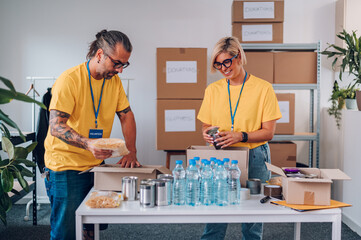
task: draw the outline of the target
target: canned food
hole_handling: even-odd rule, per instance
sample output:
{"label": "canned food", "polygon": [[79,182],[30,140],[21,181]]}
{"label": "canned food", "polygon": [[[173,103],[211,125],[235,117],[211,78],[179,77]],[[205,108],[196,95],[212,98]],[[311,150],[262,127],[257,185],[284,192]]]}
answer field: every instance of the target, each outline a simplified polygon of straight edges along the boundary
{"label": "canned food", "polygon": [[123,199],[126,201],[134,201],[138,199],[138,188],[137,190],[138,182],[138,177],[134,176],[127,176],[122,178],[122,187]]}
{"label": "canned food", "polygon": [[150,208],[154,207],[155,203],[155,184],[152,182],[149,182],[145,183],[141,183],[139,187],[140,187],[140,204],[141,206],[146,208]]}

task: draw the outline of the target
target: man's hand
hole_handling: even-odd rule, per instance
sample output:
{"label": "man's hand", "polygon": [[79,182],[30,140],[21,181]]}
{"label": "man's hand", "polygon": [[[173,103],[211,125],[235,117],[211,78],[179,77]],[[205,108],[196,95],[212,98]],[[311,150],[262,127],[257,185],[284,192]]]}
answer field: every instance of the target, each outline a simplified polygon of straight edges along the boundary
{"label": "man's hand", "polygon": [[240,132],[219,132],[218,134],[220,137],[215,140],[218,146],[223,146],[220,148],[225,148],[236,143],[240,142],[242,139],[242,133]]}
{"label": "man's hand", "polygon": [[110,150],[100,149],[93,146],[93,144],[91,144],[91,139],[87,144],[87,150],[89,150],[93,154],[96,159],[101,159],[103,160],[111,157],[112,153],[112,150]]}
{"label": "man's hand", "polygon": [[117,164],[120,164],[122,168],[123,167],[128,168],[141,167],[141,165],[137,160],[136,154],[135,152],[131,152],[127,155],[126,155],[117,162]]}

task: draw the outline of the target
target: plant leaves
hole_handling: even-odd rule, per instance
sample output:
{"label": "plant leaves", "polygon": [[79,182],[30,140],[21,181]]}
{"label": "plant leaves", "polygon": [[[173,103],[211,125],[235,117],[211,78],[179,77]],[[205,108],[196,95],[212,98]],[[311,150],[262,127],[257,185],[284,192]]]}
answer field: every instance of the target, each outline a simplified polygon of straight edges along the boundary
{"label": "plant leaves", "polygon": [[1,172],[1,181],[2,187],[4,192],[10,192],[13,187],[14,179],[12,175],[7,168],[4,168]]}
{"label": "plant leaves", "polygon": [[29,153],[33,151],[37,145],[39,143],[36,142],[31,143],[29,146],[26,147],[26,148],[28,152]]}
{"label": "plant leaves", "polygon": [[5,137],[2,137],[2,143],[1,141],[2,147],[2,149],[9,155],[9,159],[13,159],[14,155],[14,147],[13,145],[9,139]]}
{"label": "plant leaves", "polygon": [[36,165],[35,163],[29,160],[25,159],[17,159],[13,161],[13,164],[23,164],[28,167],[35,167]]}
{"label": "plant leaves", "polygon": [[10,139],[11,136],[9,131],[5,124],[3,124],[0,120],[0,126],[1,130],[5,136],[6,137]]}
{"label": "plant leaves", "polygon": [[36,100],[28,96],[23,93],[19,92],[15,92],[1,88],[0,89],[0,96],[3,98],[0,98],[0,104],[2,101],[6,101],[4,102],[7,103],[13,99],[14,99],[25,102],[34,103],[35,103],[44,109],[46,109],[45,105],[43,103]]}
{"label": "plant leaves", "polygon": [[29,186],[27,182],[19,171],[17,171],[19,170],[15,171],[17,178],[18,179],[21,186],[26,192],[29,192]]}
{"label": "plant leaves", "polygon": [[6,191],[4,194],[0,195],[0,204],[7,213],[10,210],[12,206],[12,202]]}
{"label": "plant leaves", "polygon": [[16,92],[16,91],[11,81],[5,78],[0,76],[0,81],[2,81],[11,91]]}
{"label": "plant leaves", "polygon": [[29,177],[33,177],[34,176],[32,172],[27,169],[23,167],[21,171],[20,171],[23,177],[24,176]]}
{"label": "plant leaves", "polygon": [[2,206],[0,204],[0,218],[2,222],[3,222],[5,226],[7,226],[6,213],[6,212]]}
{"label": "plant leaves", "polygon": [[24,141],[25,143],[25,137],[22,133],[20,129],[15,122],[14,122],[10,119],[8,115],[7,115],[3,112],[0,109],[0,120],[4,121],[4,123],[5,123],[11,127],[12,127],[17,129],[20,135],[20,136]]}
{"label": "plant leaves", "polygon": [[28,150],[26,148],[20,147],[14,147],[14,158],[11,158],[11,160],[18,159],[26,159],[28,154]]}

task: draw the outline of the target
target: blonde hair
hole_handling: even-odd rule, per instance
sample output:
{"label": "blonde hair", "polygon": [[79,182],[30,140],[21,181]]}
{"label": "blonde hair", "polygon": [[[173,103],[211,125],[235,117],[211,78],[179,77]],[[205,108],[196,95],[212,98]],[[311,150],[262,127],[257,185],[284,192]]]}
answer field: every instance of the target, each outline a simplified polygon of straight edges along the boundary
{"label": "blonde hair", "polygon": [[225,37],[219,40],[216,44],[213,50],[211,57],[211,73],[216,72],[216,70],[213,66],[215,60],[219,54],[224,53],[228,53],[233,56],[237,55],[238,53],[241,60],[241,64],[244,65],[247,63],[246,57],[243,49],[238,39],[237,38],[232,36],[233,37]]}

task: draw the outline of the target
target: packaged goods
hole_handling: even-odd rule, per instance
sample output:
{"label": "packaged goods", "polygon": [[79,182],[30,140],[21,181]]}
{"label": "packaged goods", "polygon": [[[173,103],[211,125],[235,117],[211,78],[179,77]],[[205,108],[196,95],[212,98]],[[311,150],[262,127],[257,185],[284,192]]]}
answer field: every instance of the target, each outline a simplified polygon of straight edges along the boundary
{"label": "packaged goods", "polygon": [[129,152],[125,144],[125,141],[121,139],[113,138],[98,138],[100,139],[93,140],[91,143],[93,146],[99,149],[108,150],[113,150],[111,158],[112,157],[116,157],[123,156],[129,154]]}
{"label": "packaged goods", "polygon": [[121,194],[119,194],[115,192],[93,192],[90,196],[90,197],[86,202],[85,204],[89,207],[92,208],[114,208],[119,206],[121,201]]}

